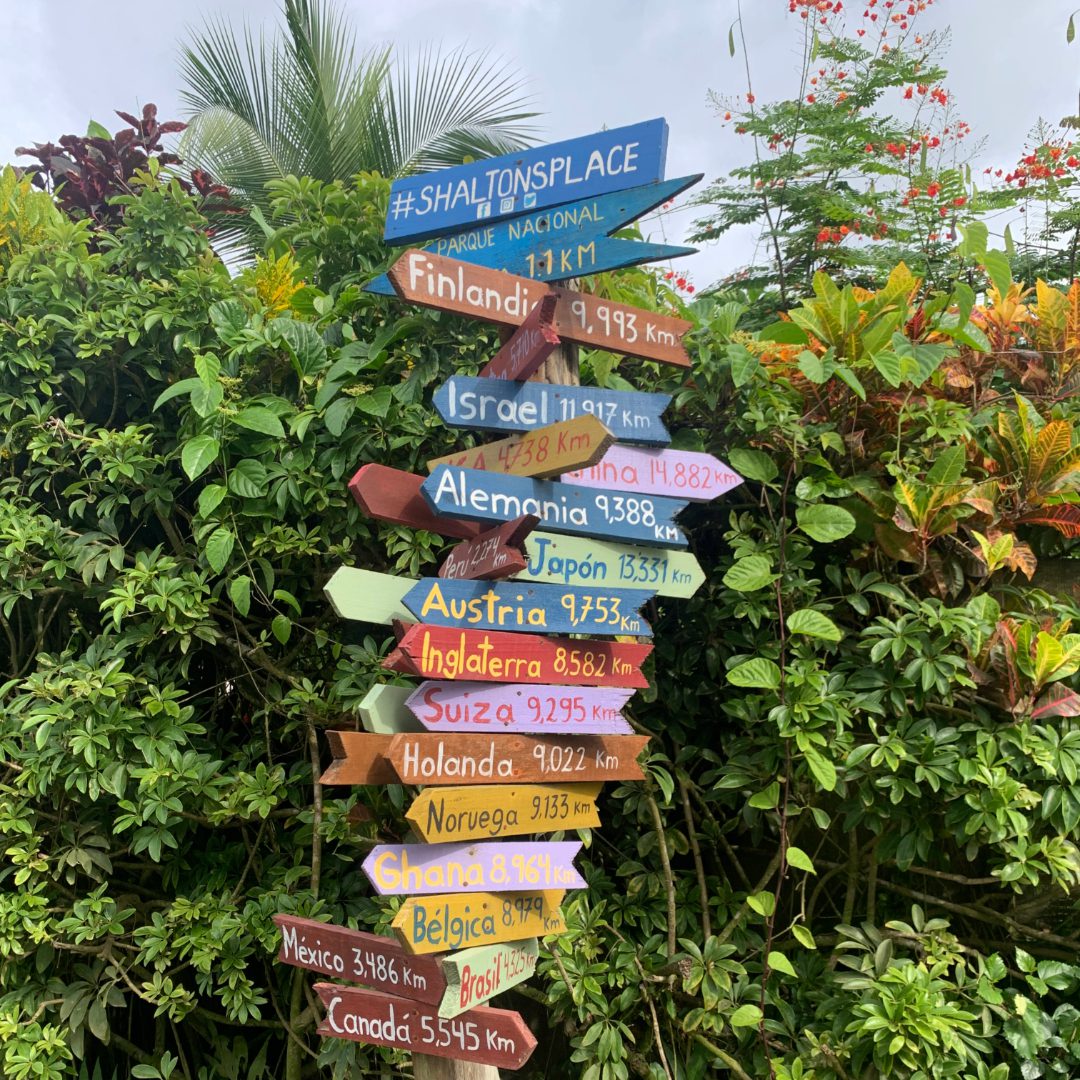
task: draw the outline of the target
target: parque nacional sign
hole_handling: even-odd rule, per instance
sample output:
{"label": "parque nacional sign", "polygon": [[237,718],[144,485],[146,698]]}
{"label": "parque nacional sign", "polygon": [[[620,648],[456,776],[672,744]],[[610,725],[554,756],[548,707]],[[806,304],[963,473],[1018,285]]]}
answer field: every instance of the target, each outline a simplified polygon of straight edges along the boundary
{"label": "parque nacional sign", "polygon": [[537,1041],[519,1014],[483,1004],[533,975],[543,940],[565,932],[564,895],[587,884],[574,862],[583,845],[572,833],[599,827],[602,783],[643,778],[648,739],[623,712],[636,689],[645,687],[654,609],[669,599],[693,596],[706,578],[675,519],[689,503],[710,501],[742,481],[726,464],[708,454],[672,449],[663,417],[671,395],[579,385],[565,350],[577,345],[688,369],[689,320],[563,286],[567,279],[690,253],[693,249],[611,235],[701,178],[664,179],[668,124],[656,119],[393,182],[384,239],[404,249],[367,290],[503,328],[502,346],[477,360],[478,376],[452,375],[434,391],[433,408],[445,426],[498,437],[428,460],[429,477],[378,463],[363,464],[348,483],[352,497],[370,519],[455,540],[420,579],[387,572],[387,565],[337,569],[325,589],[339,617],[393,627],[396,643],[381,662],[388,678],[373,683],[357,708],[364,731],[347,719],[325,735],[333,758],[320,777],[321,785],[406,785],[414,792],[405,818],[418,842],[401,843],[405,831],[382,826],[362,868],[378,897],[402,896],[389,937],[280,913],[281,961],[338,980],[313,986],[325,1011],[321,1035],[412,1052],[415,1080],[464,1079],[461,1067],[432,1064],[436,1057],[472,1063],[469,1080],[524,1066]]}

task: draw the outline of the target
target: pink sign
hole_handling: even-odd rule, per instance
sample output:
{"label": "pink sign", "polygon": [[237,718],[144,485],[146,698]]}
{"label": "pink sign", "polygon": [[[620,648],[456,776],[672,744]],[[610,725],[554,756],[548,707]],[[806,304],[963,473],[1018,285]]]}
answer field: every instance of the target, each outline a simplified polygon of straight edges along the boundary
{"label": "pink sign", "polygon": [[579,486],[630,491],[646,494],[667,495],[693,501],[707,502],[742,483],[742,477],[722,461],[710,454],[686,451],[649,449],[618,444],[610,448],[597,465],[561,475],[561,479]]}

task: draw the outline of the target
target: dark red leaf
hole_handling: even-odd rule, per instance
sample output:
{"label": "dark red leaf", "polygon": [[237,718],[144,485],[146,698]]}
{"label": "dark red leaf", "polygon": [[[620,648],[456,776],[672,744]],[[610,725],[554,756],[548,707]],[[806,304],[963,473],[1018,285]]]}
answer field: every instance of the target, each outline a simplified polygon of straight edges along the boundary
{"label": "dark red leaf", "polygon": [[1032,719],[1040,719],[1048,717],[1067,717],[1080,716],[1080,694],[1060,683],[1053,683],[1045,692],[1032,709],[1031,714]]}
{"label": "dark red leaf", "polygon": [[1018,523],[1044,525],[1055,529],[1063,535],[1070,538],[1080,538],[1080,506],[1073,504],[1061,504],[1050,506],[1044,506],[1031,511],[1017,519]]}

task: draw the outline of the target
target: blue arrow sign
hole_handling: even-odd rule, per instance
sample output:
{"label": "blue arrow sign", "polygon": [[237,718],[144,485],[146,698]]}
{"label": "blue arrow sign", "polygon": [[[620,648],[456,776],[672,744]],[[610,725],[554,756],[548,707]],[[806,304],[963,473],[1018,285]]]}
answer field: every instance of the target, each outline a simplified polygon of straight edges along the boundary
{"label": "blue arrow sign", "polygon": [[548,530],[563,534],[625,540],[671,547],[687,547],[687,538],[674,523],[674,517],[689,504],[684,501],[658,496],[642,496],[458,467],[441,465],[421,485],[421,493],[436,513],[478,521],[507,521],[525,514],[534,514]]}
{"label": "blue arrow sign", "polygon": [[407,244],[475,225],[660,180],[664,176],[668,130],[666,120],[657,119],[433,172],[403,178],[392,183],[384,237],[388,244]]}
{"label": "blue arrow sign", "polygon": [[[701,174],[654,183],[486,224],[432,240],[423,247],[437,254],[543,281],[565,279],[694,253],[697,249],[610,237],[610,233],[617,231],[700,180]],[[387,295],[397,295],[385,273],[366,285],[365,291]]]}
{"label": "blue arrow sign", "polygon": [[441,626],[563,634],[576,633],[603,636],[629,635],[652,637],[652,628],[638,611],[656,593],[648,590],[528,583],[520,581],[497,582],[432,578],[421,578],[402,598],[404,604],[420,622]]}
{"label": "blue arrow sign", "polygon": [[436,410],[447,426],[511,432],[531,430],[590,413],[602,421],[617,439],[653,445],[668,445],[671,437],[660,417],[671,401],[670,395],[574,386],[459,376],[452,376],[436,390],[433,399]]}

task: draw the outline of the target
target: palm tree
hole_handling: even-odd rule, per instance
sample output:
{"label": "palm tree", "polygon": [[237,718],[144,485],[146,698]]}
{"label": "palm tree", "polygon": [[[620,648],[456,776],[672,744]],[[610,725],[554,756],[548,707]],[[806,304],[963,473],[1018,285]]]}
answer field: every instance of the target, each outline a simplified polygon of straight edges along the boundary
{"label": "palm tree", "polygon": [[[211,21],[182,49],[181,72],[186,85],[181,96],[191,116],[180,145],[187,166],[201,168],[230,187],[238,201],[267,213],[266,182],[292,174],[328,181],[349,179],[364,170],[390,177],[457,164],[465,160],[507,153],[531,143],[530,113],[520,77],[486,53],[428,48],[414,58],[397,58],[390,46],[358,51],[355,32],[333,0],[284,0],[285,30],[269,42],[246,26],[239,37],[227,21]],[[245,236],[254,239],[254,223],[245,215],[222,222],[222,239],[243,245]]]}

